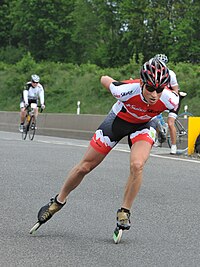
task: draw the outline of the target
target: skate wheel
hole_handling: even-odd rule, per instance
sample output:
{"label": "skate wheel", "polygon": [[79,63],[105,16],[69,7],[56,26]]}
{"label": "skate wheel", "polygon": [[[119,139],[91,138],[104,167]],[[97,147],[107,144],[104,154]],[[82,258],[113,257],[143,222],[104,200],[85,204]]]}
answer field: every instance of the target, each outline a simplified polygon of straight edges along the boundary
{"label": "skate wheel", "polygon": [[41,225],[38,221],[31,229],[29,233],[31,234],[35,234],[34,233]]}
{"label": "skate wheel", "polygon": [[120,242],[122,235],[122,231],[123,233],[122,229],[120,229],[116,228],[113,235],[113,239],[116,245],[117,244]]}

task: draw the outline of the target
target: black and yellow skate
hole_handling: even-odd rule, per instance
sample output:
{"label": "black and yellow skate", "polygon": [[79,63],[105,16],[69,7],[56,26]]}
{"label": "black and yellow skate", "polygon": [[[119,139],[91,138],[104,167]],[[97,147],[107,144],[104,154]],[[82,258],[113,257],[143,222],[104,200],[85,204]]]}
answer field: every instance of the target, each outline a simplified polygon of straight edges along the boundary
{"label": "black and yellow skate", "polygon": [[113,239],[116,245],[117,244],[120,242],[122,235],[123,231],[125,230],[129,230],[131,225],[130,222],[130,211],[122,208],[117,211],[117,226],[114,231],[113,238]]}
{"label": "black and yellow skate", "polygon": [[51,198],[49,203],[44,206],[39,210],[38,215],[38,220],[31,229],[29,233],[32,234],[43,224],[45,223],[57,212],[66,204],[66,202],[62,204],[63,203],[58,202],[57,198],[58,194],[55,198]]}

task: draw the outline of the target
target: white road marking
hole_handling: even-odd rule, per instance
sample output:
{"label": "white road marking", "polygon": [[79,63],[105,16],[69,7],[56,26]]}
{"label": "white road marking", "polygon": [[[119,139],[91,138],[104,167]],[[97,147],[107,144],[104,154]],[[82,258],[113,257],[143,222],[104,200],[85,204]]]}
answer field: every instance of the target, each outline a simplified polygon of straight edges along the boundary
{"label": "white road marking", "polygon": [[[1,139],[14,141],[15,140],[25,142],[34,142],[50,144],[61,145],[65,145],[77,147],[82,147],[87,148],[89,143],[89,141],[82,140],[82,142],[85,142],[85,144],[76,143],[73,141],[57,141],[53,139],[55,137],[51,137],[50,136],[51,140],[41,140],[39,136],[37,136],[38,139],[33,140],[35,141],[30,141],[28,140],[24,141],[20,138],[10,138],[4,137]],[[152,157],[165,159],[169,159],[175,161],[183,161],[187,162],[196,163],[200,164],[200,160],[196,160],[195,158],[181,158],[171,156],[167,156],[159,154],[150,153],[151,158]],[[121,148],[123,146],[120,144],[118,144],[113,150],[127,153],[131,153],[127,145],[127,149]],[[76,140],[77,142],[81,140]]]}
{"label": "white road marking", "polygon": [[[150,153],[150,156],[153,157],[165,159],[168,159],[176,161],[182,161],[196,163],[200,164],[200,161],[196,160],[192,158],[190,159],[184,158],[180,158],[169,156],[171,155],[167,156],[161,155]],[[83,147],[87,148],[89,143],[89,141],[87,145],[81,144],[74,144],[76,143],[65,141],[67,142],[53,141],[49,141],[37,140],[37,142],[41,142],[46,143],[58,145],[66,145],[79,147]],[[130,153],[130,151],[129,149],[125,149],[119,148],[117,146],[112,150],[128,153]]]}

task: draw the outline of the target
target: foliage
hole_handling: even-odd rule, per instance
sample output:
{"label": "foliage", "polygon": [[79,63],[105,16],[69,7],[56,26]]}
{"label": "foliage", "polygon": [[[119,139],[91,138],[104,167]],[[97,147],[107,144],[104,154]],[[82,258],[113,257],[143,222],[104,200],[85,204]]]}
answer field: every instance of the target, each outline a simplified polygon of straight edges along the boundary
{"label": "foliage", "polygon": [[199,36],[200,20],[200,5],[198,0],[178,0],[174,1],[170,0],[117,0],[113,1],[101,0],[47,0],[43,1],[39,0],[4,0],[0,2],[0,37],[1,41],[0,48],[0,60],[9,63],[15,63],[20,60],[29,52],[36,62],[46,61],[78,64],[78,65],[90,63],[104,68],[111,67],[121,67],[129,63],[129,59],[134,55],[137,63],[140,55],[142,55],[145,61],[158,53],[166,53],[174,63],[182,62],[199,63],[200,59],[200,40]]}
{"label": "foliage", "polygon": [[35,61],[29,52],[27,54],[23,56],[23,57],[20,61],[16,63],[16,68],[20,74],[21,73],[32,71],[36,68],[36,63]]}
{"label": "foliage", "polygon": [[[136,55],[133,55],[129,63],[119,68],[101,68],[93,64],[83,64],[79,65],[68,63],[64,63],[46,62],[36,63],[30,54],[26,54],[22,60],[13,65],[0,62],[0,110],[5,111],[18,111],[20,98],[24,85],[30,78],[31,74],[36,73],[41,77],[41,82],[45,89],[45,96],[46,108],[45,112],[60,113],[76,113],[77,105],[77,101],[81,101],[81,114],[106,114],[116,100],[100,84],[100,77],[103,75],[108,75],[118,80],[128,79],[131,77],[138,78],[143,58],[140,54],[137,60],[141,63],[136,62]],[[183,63],[174,64],[173,62],[170,62],[170,68],[176,72],[181,91],[186,91],[188,96],[183,99],[183,103],[180,112],[182,112],[184,105],[188,104],[190,112],[197,116],[200,116],[200,111],[199,107],[200,101],[200,68],[197,64]]]}
{"label": "foliage", "polygon": [[5,62],[9,64],[13,64],[17,62],[24,56],[25,52],[24,48],[21,47],[8,46],[0,48],[0,61],[1,61]]}

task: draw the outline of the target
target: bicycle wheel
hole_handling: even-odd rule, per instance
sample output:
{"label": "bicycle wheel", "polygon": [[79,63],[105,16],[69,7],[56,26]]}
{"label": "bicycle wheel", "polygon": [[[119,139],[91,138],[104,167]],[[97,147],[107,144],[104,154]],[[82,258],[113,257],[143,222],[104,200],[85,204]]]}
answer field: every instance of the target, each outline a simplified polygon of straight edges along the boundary
{"label": "bicycle wheel", "polygon": [[32,115],[30,120],[29,135],[29,139],[32,140],[34,139],[36,129],[35,128],[35,123],[33,121],[33,117]]}
{"label": "bicycle wheel", "polygon": [[22,140],[26,140],[27,135],[29,130],[30,123],[27,119],[27,117],[24,124],[24,128],[22,134]]}

